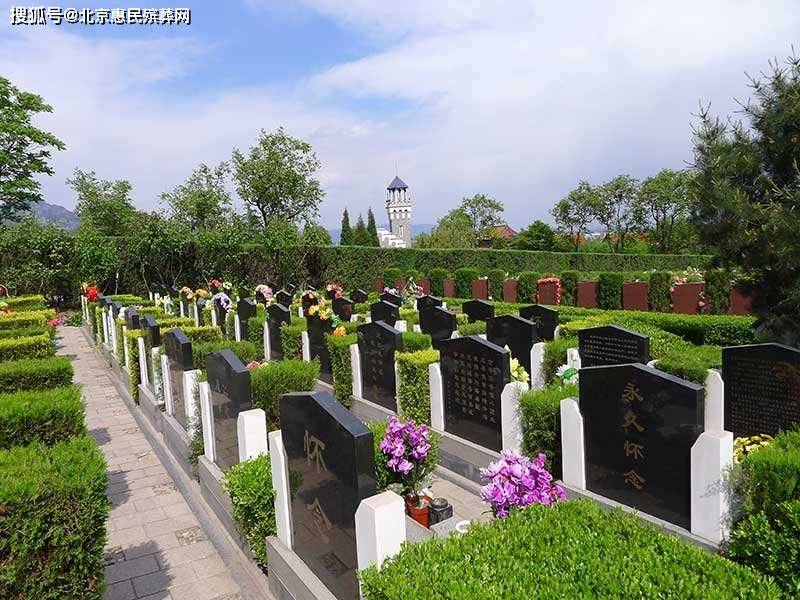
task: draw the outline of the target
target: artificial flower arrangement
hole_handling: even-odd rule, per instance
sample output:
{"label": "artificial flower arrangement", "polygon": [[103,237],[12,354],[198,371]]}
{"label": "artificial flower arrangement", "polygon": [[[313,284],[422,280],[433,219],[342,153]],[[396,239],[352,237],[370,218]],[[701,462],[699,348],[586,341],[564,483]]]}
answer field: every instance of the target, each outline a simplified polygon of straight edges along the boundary
{"label": "artificial flower arrangement", "polygon": [[422,287],[416,284],[413,278],[409,278],[404,289],[400,294],[404,305],[413,308],[415,300],[425,295]]}
{"label": "artificial flower arrangement", "polygon": [[248,371],[252,371],[262,366],[260,362],[254,360],[250,362],[246,365],[247,372]]}
{"label": "artificial flower arrangement", "polygon": [[337,298],[341,298],[343,294],[343,288],[337,283],[328,283],[326,286],[326,290],[328,298],[331,299]]}
{"label": "artificial flower arrangement", "polygon": [[171,315],[175,314],[174,306],[171,297],[167,295],[159,297],[156,301],[155,304],[163,309],[165,313]]}
{"label": "artificial flower arrangement", "polygon": [[[543,284],[553,284],[555,287],[555,300],[554,305],[559,306],[561,302],[562,294],[562,286],[560,278],[552,276],[554,277],[547,277],[537,280],[537,289]],[[537,303],[541,303],[540,300],[540,292],[537,291]]]}
{"label": "artificial flower arrangement", "polygon": [[579,370],[566,364],[562,364],[556,371],[556,375],[560,378],[562,385],[577,383],[579,379]]}
{"label": "artificial flower arrangement", "polygon": [[[682,273],[673,275],[673,280],[675,284],[692,283],[697,283],[705,281],[705,271],[701,269],[688,266]],[[669,290],[674,292],[674,287]]]}
{"label": "artificial flower arrangement", "polygon": [[214,290],[218,291],[221,290],[222,286],[222,282],[218,279],[213,277],[209,283],[209,287],[215,294]]}
{"label": "artificial flower arrangement", "polygon": [[270,303],[273,297],[273,291],[271,287],[265,284],[258,284],[254,290],[257,301],[262,301],[263,304],[266,305]]}
{"label": "artificial flower arrangement", "polygon": [[735,464],[740,464],[745,457],[769,445],[774,441],[773,437],[767,434],[762,434],[746,437],[739,437],[734,440],[734,450],[733,459]]}
{"label": "artificial flower arrangement", "polygon": [[487,483],[481,488],[480,497],[490,505],[495,517],[504,519],[514,510],[534,504],[550,505],[566,498],[564,490],[561,486],[552,483],[553,477],[545,467],[546,456],[541,452],[534,461],[515,451],[503,450],[499,460],[489,464],[487,468],[481,470],[481,477]]}
{"label": "artificial flower arrangement", "polygon": [[189,287],[188,286],[184,286],[180,288],[179,293],[187,300],[191,300],[193,299],[195,294],[193,290]]}
{"label": "artificial flower arrangement", "polygon": [[220,291],[213,295],[212,299],[215,305],[219,306],[228,313],[232,311],[233,307],[232,301],[228,295],[224,292]]}
{"label": "artificial flower arrangement", "polygon": [[[521,364],[517,358],[512,357],[510,361],[510,374],[513,381],[526,383],[530,380],[529,374]],[[504,346],[506,350],[510,351],[508,346]]]}
{"label": "artificial flower arrangement", "polygon": [[323,298],[318,298],[318,302],[309,306],[305,315],[311,317],[316,316],[323,321],[330,321],[333,330],[332,334],[338,337],[346,335],[346,331],[340,318],[332,310],[330,301]]}
{"label": "artificial flower arrangement", "polygon": [[85,289],[85,295],[88,302],[94,302],[98,300],[99,291],[96,285],[87,285]]}
{"label": "artificial flower arrangement", "polygon": [[194,292],[194,296],[198,298],[199,299],[207,299],[211,297],[211,293],[207,290],[200,288],[199,288]]}
{"label": "artificial flower arrangement", "polygon": [[395,416],[391,416],[388,421],[386,433],[379,445],[379,449],[388,457],[387,466],[396,475],[404,490],[404,495],[412,506],[419,507],[424,503],[421,494],[434,467],[435,466],[426,460],[431,449],[429,428],[424,424],[416,425],[412,419],[403,423]]}

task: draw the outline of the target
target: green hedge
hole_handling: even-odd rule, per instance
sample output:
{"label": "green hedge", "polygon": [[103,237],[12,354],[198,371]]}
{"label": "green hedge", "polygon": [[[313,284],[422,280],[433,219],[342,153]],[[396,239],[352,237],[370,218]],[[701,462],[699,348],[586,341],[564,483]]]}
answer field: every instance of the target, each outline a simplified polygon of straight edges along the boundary
{"label": "green hedge", "polygon": [[648,285],[648,302],[649,310],[659,312],[669,312],[671,303],[671,295],[670,290],[672,283],[672,275],[668,272],[655,272],[650,274]]}
{"label": "green hedge", "polygon": [[352,367],[350,355],[350,346],[357,343],[357,334],[349,334],[344,336],[325,335],[330,357],[331,368],[333,377],[333,385],[335,398],[342,404],[348,408],[352,405],[353,392],[352,385]]}
{"label": "green hedge", "polygon": [[454,271],[454,276],[456,284],[456,292],[458,297],[463,298],[472,298],[472,282],[480,277],[480,273],[477,269],[470,267],[460,267]]}
{"label": "green hedge", "polygon": [[0,393],[5,393],[26,390],[45,390],[50,388],[67,386],[72,383],[74,373],[72,364],[68,358],[59,356],[42,359],[27,359],[16,361],[0,362]]}
{"label": "green hedge", "polygon": [[248,340],[257,346],[264,348],[263,347],[263,340],[264,328],[267,324],[266,317],[265,315],[258,315],[249,319],[248,320]]}
{"label": "green hedge", "polygon": [[400,278],[403,274],[403,270],[399,268],[395,267],[390,267],[385,269],[382,275],[384,282],[384,287],[394,288],[396,279]]}
{"label": "green hedge", "polygon": [[223,340],[221,329],[217,326],[206,325],[204,326],[184,326],[180,327],[181,330],[193,344],[196,344],[221,341]]}
{"label": "green hedge", "polygon": [[138,403],[139,385],[141,382],[141,376],[139,364],[139,351],[138,338],[143,337],[143,331],[140,329],[126,331],[124,343],[128,346],[129,365],[128,369],[129,379],[129,392],[134,402]]}
{"label": "green hedge", "polygon": [[291,323],[282,325],[280,329],[282,350],[284,358],[293,359],[302,359],[302,333],[307,327],[305,319],[298,318],[293,319]]}
{"label": "green hedge", "polygon": [[84,410],[80,390],[74,386],[46,390],[31,390],[0,394],[0,449],[37,442],[51,445],[78,435],[85,433],[84,420]]}
{"label": "green hedge", "polygon": [[259,358],[261,354],[261,349],[251,342],[247,341],[239,342],[221,339],[216,341],[204,342],[192,344],[192,351],[193,365],[195,369],[206,370],[207,358],[211,353],[225,349],[231,350],[245,365]]}
{"label": "green hedge", "polygon": [[32,326],[20,328],[0,330],[0,340],[6,339],[28,337],[46,334],[54,338],[55,328],[48,326],[40,326]]}
{"label": "green hedge", "polygon": [[506,518],[486,524],[474,522],[468,533],[404,546],[399,554],[385,562],[379,572],[374,566],[360,573],[362,595],[369,600],[403,600],[407,598],[447,598],[451,600],[482,598],[743,598],[780,599],[780,591],[771,581],[751,570],[737,565],[644,523],[638,517],[619,510],[608,511],[589,500],[575,500],[549,506],[533,505]]}
{"label": "green hedge", "polygon": [[486,321],[477,321],[472,323],[465,322],[458,325],[458,332],[463,336],[486,334],[487,329],[487,325]]}
{"label": "green hedge", "polygon": [[439,351],[431,348],[414,352],[396,352],[396,359],[398,367],[399,382],[397,390],[398,409],[400,416],[404,419],[412,419],[418,423],[430,423],[430,390],[428,370],[428,365],[439,361]]}
{"label": "green hedge", "polygon": [[447,269],[435,267],[428,270],[428,275],[431,285],[431,295],[442,297],[444,292],[443,283],[449,276]]}
{"label": "green hedge", "polygon": [[489,296],[494,300],[498,301],[502,300],[503,284],[506,278],[506,271],[497,268],[488,270],[487,274],[488,278]]}
{"label": "green hedge", "polygon": [[52,310],[46,310],[42,311],[35,311],[29,312],[11,313],[7,315],[0,313],[0,330],[7,329],[17,329],[38,326],[43,327],[47,325],[47,322],[55,317],[55,312]]}
{"label": "green hedge", "polygon": [[525,271],[518,274],[518,302],[525,304],[536,303],[538,287],[538,281],[541,277],[541,274],[537,272]]}
{"label": "green hedge", "polygon": [[43,600],[62,600],[66,598],[80,598],[86,600],[101,600],[105,590],[104,549],[106,541],[106,521],[109,505],[106,495],[107,478],[105,460],[93,440],[83,435],[50,447],[38,444],[17,447],[0,452],[0,530],[0,597]]}
{"label": "green hedge", "polygon": [[625,278],[624,273],[611,272],[601,273],[598,279],[598,307],[605,310],[618,310],[622,308],[622,291]]}
{"label": "green hedge", "polygon": [[577,271],[565,271],[560,276],[562,291],[561,304],[567,306],[576,306],[577,302],[577,285],[579,274]]}
{"label": "green hedge", "polygon": [[748,512],[765,512],[771,515],[781,502],[800,499],[800,428],[779,433],[772,444],[755,452],[748,454],[742,463],[742,467],[746,486],[744,506]]}
{"label": "green hedge", "polygon": [[542,367],[544,383],[549,386],[554,383],[556,379],[556,373],[559,367],[566,364],[567,352],[569,348],[577,347],[577,340],[567,337],[545,342],[545,352]]}
{"label": "green hedge", "polygon": [[431,348],[432,344],[430,335],[423,333],[411,331],[402,332],[403,348],[403,352],[414,352]]}
{"label": "green hedge", "polygon": [[531,390],[520,395],[519,404],[523,442],[523,452],[533,459],[540,453],[544,453],[548,460],[548,465],[554,477],[561,478],[560,402],[563,398],[572,397],[578,397],[578,387],[576,383],[562,386],[552,386],[539,390]]}
{"label": "green hedge", "polygon": [[708,310],[711,314],[726,314],[730,305],[731,279],[731,275],[727,270],[721,269],[708,270],[705,274],[705,294]]}
{"label": "green hedge", "polygon": [[34,294],[30,295],[13,297],[7,297],[3,299],[11,310],[15,312],[31,311],[42,310],[46,309],[45,298],[39,294]]}
{"label": "green hedge", "polygon": [[712,368],[721,368],[721,346],[694,346],[688,345],[683,347],[672,349],[657,361],[656,367],[661,370],[672,374],[683,379],[704,385],[708,370]]}
{"label": "green hedge", "polygon": [[55,347],[52,339],[49,334],[45,333],[36,336],[17,338],[0,339],[0,362],[5,361],[21,360],[27,358],[46,358],[55,355]]}
{"label": "green hedge", "polygon": [[251,371],[251,400],[254,408],[260,408],[266,412],[268,429],[270,431],[280,428],[279,398],[280,394],[314,390],[319,373],[319,361],[305,362],[298,360],[286,359],[265,363],[260,367]]}

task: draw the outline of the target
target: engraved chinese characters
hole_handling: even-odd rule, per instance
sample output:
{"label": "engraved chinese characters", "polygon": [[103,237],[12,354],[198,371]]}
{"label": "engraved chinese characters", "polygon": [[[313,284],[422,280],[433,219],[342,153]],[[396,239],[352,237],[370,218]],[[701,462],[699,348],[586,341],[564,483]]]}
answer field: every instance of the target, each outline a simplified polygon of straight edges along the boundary
{"label": "engraved chinese characters", "polygon": [[614,325],[607,325],[578,330],[579,352],[583,367],[603,365],[610,365],[632,363],[646,363],[650,361],[649,344],[649,337]]}
{"label": "engraved chinese characters", "polygon": [[704,396],[702,387],[640,364],[585,367],[580,371],[580,408],[584,422],[584,430],[587,489],[649,514],[686,528],[690,526],[690,451],[704,425]]}
{"label": "engraved chinese characters", "polygon": [[490,449],[500,451],[502,446],[501,425],[501,395],[504,388],[510,381],[510,359],[508,351],[477,336],[468,336],[440,342],[439,346],[444,396],[445,431]]}
{"label": "engraved chinese characters", "polygon": [[270,360],[279,360],[283,359],[282,341],[280,329],[282,325],[291,323],[291,316],[290,309],[280,303],[270,304],[267,308],[267,323],[270,346]]}
{"label": "engraved chinese characters", "polygon": [[779,430],[788,429],[800,421],[800,350],[776,343],[768,343],[722,348],[722,375],[725,383],[724,394],[724,410],[725,430],[733,432],[735,437],[763,434],[775,435]]}
{"label": "engraved chinese characters", "polygon": [[250,392],[250,374],[241,361],[231,350],[225,349],[210,354],[207,360],[207,378],[211,393],[212,408],[214,423],[215,461],[223,471],[239,462],[237,427],[238,413],[252,408]]}
{"label": "engraved chinese characters", "polygon": [[538,334],[541,340],[553,340],[555,336],[555,330],[559,323],[558,311],[539,304],[520,308],[519,313],[522,318],[530,320],[536,325]]}
{"label": "engraved chinese characters", "polygon": [[362,383],[363,387],[362,392],[364,398],[396,412],[397,408],[396,399],[396,384],[394,367],[395,351],[402,351],[402,333],[381,321],[377,321],[358,326],[358,344],[361,362]]}
{"label": "engraved chinese characters", "polygon": [[300,484],[293,497],[291,509],[295,551],[300,557],[338,599],[357,600],[359,591],[356,575],[357,559],[355,541],[355,514],[360,501],[376,493],[373,440],[368,428],[326,392],[303,392],[282,395],[280,401],[281,433],[291,472],[299,475]]}
{"label": "engraved chinese characters", "polygon": [[191,341],[179,328],[168,331],[163,337],[164,350],[168,360],[169,372],[164,375],[169,378],[169,387],[172,404],[173,416],[184,428],[188,430],[187,408],[185,402],[185,393],[183,379],[184,371],[193,369],[192,348]]}

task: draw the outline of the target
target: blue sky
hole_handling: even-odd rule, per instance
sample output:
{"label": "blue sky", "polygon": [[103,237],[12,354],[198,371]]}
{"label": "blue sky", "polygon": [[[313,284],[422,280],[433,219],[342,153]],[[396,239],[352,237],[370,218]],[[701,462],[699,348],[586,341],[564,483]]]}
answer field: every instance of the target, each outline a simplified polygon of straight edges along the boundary
{"label": "blue sky", "polygon": [[[691,121],[700,101],[711,102],[713,111],[726,115],[736,108],[733,98],[747,98],[745,71],[757,74],[771,58],[787,56],[800,28],[800,8],[795,0],[611,1],[546,2],[450,0],[391,3],[362,0],[255,0],[191,3],[193,21],[190,27],[130,26],[10,27],[8,16],[11,3],[0,0],[0,72],[19,86],[42,94],[56,109],[40,122],[67,142],[68,149],[55,157],[56,175],[42,181],[47,200],[70,207],[75,203],[63,182],[75,167],[96,170],[101,177],[130,179],[138,207],[156,209],[159,194],[184,180],[195,165],[228,159],[233,147],[248,148],[261,128],[272,130],[280,126],[312,143],[324,166],[319,176],[327,193],[321,212],[324,224],[334,228],[345,205],[354,213],[372,207],[380,216],[386,187],[396,170],[411,187],[416,223],[433,222],[466,195],[485,192],[505,202],[507,220],[516,227],[546,216],[551,205],[584,178],[597,183],[624,172],[643,178],[665,167],[680,168],[691,160]],[[175,7],[176,3],[82,2],[61,7]]]}

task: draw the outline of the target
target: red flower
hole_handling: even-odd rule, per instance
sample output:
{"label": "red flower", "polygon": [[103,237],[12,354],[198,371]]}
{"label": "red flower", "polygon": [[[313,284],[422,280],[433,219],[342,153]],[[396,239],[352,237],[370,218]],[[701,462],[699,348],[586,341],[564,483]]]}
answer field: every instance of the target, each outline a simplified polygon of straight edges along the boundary
{"label": "red flower", "polygon": [[98,291],[97,286],[91,285],[87,287],[85,295],[88,301],[91,302],[97,301],[98,295]]}

